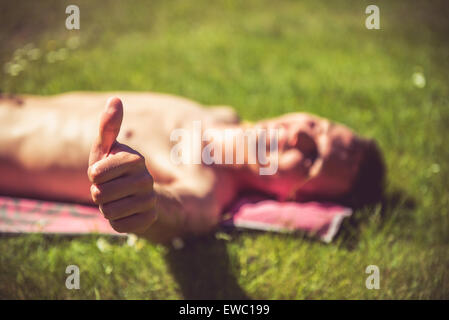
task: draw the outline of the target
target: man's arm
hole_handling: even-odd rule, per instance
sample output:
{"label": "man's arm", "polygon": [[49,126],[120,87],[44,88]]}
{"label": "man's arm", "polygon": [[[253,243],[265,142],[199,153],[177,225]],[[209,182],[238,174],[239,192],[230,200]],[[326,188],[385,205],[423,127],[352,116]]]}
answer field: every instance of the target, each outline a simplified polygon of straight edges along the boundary
{"label": "man's arm", "polygon": [[218,223],[218,215],[220,208],[215,205],[211,190],[206,184],[188,177],[179,178],[169,185],[163,185],[154,184],[153,179],[146,166],[144,157],[138,152],[127,146],[116,141],[119,132],[123,114],[122,102],[116,98],[109,100],[100,120],[99,135],[92,147],[89,159],[88,175],[92,185],[90,190],[93,201],[98,205],[105,218],[109,220],[112,227],[119,232],[136,233],[156,242],[165,242],[182,235],[202,233],[209,230]]}

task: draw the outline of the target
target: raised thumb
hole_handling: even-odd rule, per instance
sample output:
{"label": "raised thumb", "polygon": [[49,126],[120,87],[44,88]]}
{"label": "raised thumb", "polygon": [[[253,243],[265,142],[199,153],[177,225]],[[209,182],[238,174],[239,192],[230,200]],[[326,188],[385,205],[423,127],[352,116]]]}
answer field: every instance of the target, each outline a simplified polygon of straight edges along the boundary
{"label": "raised thumb", "polygon": [[111,148],[116,140],[119,133],[123,117],[123,107],[122,103],[120,99],[116,97],[112,97],[107,101],[105,110],[103,112],[100,119],[99,129],[99,133],[92,147],[89,158],[89,166],[96,162],[100,160],[109,154]]}

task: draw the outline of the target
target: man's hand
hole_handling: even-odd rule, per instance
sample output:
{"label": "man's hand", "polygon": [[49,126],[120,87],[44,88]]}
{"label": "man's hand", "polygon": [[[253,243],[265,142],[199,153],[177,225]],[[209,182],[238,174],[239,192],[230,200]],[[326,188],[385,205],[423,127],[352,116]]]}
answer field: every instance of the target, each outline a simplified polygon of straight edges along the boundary
{"label": "man's hand", "polygon": [[153,190],[153,179],[146,167],[144,158],[141,154],[129,147],[116,141],[120,128],[123,116],[123,109],[122,102],[117,98],[110,98],[107,103],[106,108],[101,117],[98,136],[92,147],[89,158],[88,176],[92,184],[90,192],[94,202],[99,205],[99,209],[117,232],[143,233],[156,221],[157,217],[155,210],[155,196]]}

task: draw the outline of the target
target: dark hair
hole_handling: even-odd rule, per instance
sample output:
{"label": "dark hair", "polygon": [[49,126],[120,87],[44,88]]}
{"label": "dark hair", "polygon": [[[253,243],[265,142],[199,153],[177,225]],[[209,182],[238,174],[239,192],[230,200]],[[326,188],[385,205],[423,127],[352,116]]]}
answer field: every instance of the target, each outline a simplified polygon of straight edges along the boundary
{"label": "dark hair", "polygon": [[358,173],[356,177],[352,188],[343,198],[343,203],[354,208],[359,208],[367,205],[371,205],[379,202],[382,200],[384,191],[385,184],[386,168],[382,154],[377,144],[374,140],[366,140],[365,149],[363,154]]}

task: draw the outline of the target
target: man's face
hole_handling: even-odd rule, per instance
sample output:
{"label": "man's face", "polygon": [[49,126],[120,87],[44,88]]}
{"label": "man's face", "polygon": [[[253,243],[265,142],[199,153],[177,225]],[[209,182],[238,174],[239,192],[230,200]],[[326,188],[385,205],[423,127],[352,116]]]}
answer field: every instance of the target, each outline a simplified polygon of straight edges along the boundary
{"label": "man's face", "polygon": [[357,174],[366,141],[358,137],[349,129],[343,125],[332,123],[325,119],[303,113],[292,113],[277,118],[259,122],[256,126],[263,129],[278,129],[279,134],[278,141],[278,172],[273,176],[267,176],[269,188],[282,199],[293,199],[307,197],[335,198],[349,191]]}

